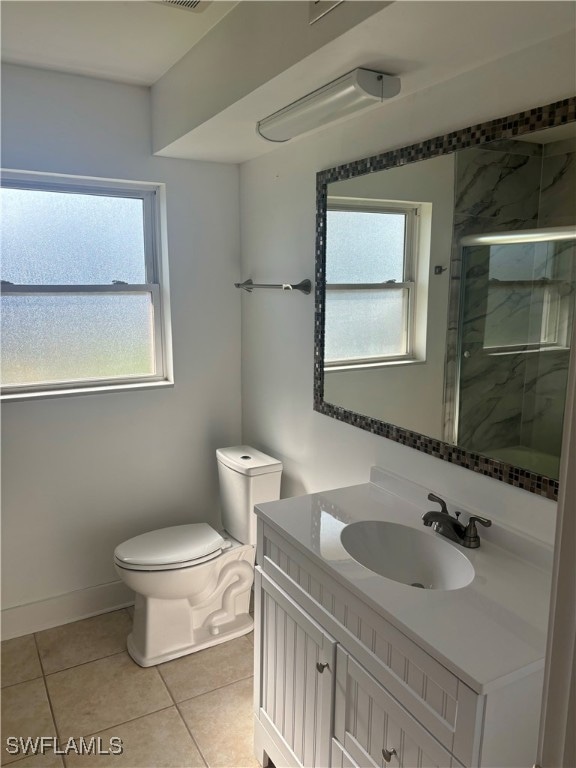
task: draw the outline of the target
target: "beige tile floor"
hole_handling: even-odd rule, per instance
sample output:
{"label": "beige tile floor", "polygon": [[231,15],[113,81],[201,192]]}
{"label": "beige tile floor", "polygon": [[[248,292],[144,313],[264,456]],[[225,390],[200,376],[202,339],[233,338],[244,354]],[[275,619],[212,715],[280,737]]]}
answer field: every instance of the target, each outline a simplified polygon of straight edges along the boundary
{"label": "beige tile floor", "polygon": [[[10,764],[14,768],[96,768],[254,768],[258,765],[252,751],[252,704],[253,640],[251,634],[155,667],[144,669],[135,664],[125,651],[125,642],[131,626],[131,617],[129,608],[7,641],[2,642],[2,765]],[[101,746],[110,749],[112,736],[122,741],[123,752],[119,755],[37,754],[9,754],[7,737],[57,737],[60,750],[71,736],[78,744],[80,737],[99,737]]]}

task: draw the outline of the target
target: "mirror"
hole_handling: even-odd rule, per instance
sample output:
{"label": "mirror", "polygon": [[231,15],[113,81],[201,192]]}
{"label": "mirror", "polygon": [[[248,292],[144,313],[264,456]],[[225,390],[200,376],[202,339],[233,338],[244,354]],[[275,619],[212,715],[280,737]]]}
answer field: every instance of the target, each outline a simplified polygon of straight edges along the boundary
{"label": "mirror", "polygon": [[317,180],[316,314],[315,345],[315,410],[438,457],[551,498],[556,498],[564,405],[576,293],[576,143],[575,98],[318,173]]}

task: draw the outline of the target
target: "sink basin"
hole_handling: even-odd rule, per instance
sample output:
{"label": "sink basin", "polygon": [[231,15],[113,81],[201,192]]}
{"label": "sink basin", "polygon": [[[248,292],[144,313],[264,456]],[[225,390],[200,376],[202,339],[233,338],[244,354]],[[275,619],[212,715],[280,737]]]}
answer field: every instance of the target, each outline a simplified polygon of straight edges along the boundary
{"label": "sink basin", "polygon": [[381,521],[360,521],[346,526],[341,532],[341,543],[349,555],[360,564],[383,577],[414,587],[439,590],[455,590],[466,586],[473,580],[475,572],[470,560],[454,546],[436,535],[400,524]]}

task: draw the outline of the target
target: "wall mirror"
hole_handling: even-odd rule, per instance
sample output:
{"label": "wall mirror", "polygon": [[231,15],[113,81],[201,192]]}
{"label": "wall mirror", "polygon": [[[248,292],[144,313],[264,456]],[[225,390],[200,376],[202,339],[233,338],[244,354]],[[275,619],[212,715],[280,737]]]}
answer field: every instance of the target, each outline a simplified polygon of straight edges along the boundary
{"label": "wall mirror", "polygon": [[555,500],[557,496],[562,426],[576,297],[576,99],[569,99],[320,172],[317,176],[316,297],[314,409],[319,412],[451,462]]}

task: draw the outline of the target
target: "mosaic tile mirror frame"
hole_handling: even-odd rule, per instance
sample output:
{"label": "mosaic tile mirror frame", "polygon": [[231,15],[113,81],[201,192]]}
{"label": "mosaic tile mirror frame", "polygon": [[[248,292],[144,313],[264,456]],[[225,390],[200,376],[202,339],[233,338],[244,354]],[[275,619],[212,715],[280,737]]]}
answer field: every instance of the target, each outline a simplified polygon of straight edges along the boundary
{"label": "mosaic tile mirror frame", "polygon": [[[530,361],[539,360],[537,367],[542,381],[552,379],[566,383],[570,353],[570,335],[574,310],[574,288],[576,284],[576,254],[573,236],[575,202],[568,191],[576,181],[576,98],[570,98],[440,136],[412,145],[322,171],[317,174],[317,207],[316,224],[314,409],[326,415],[446,461],[554,500],[558,497],[558,463],[546,464],[547,453],[541,451],[543,466],[534,466],[535,459],[523,459],[520,447],[501,446],[499,450],[485,450],[479,435],[486,441],[489,427],[487,387],[482,385],[482,377],[473,366],[466,382],[462,371],[464,358],[490,359],[490,376],[500,381],[523,378],[524,394],[530,389],[533,396],[534,384],[526,370]],[[438,158],[433,175],[445,173],[452,210],[442,212],[442,202],[430,204],[430,221],[449,221],[441,259],[428,248],[426,295],[430,296],[441,287],[445,294],[447,327],[434,335],[443,341],[436,353],[441,357],[441,390],[438,408],[439,426],[420,429],[402,418],[392,423],[395,417],[365,412],[362,396],[340,401],[333,386],[328,390],[325,373],[341,372],[351,381],[364,370],[391,369],[388,365],[325,368],[326,326],[327,218],[335,200],[358,200],[356,182],[371,183],[376,175],[390,183],[397,173],[426,168],[416,163]],[[532,318],[537,305],[540,318],[544,316],[543,304],[547,305],[546,330],[549,334],[553,316],[557,329],[564,323],[564,342],[548,338],[545,354],[532,354],[543,352],[538,335],[538,351],[526,343],[514,346],[518,339],[508,338],[506,350],[492,348],[490,355],[476,353],[473,340],[464,350],[462,322],[467,302],[473,306],[477,296],[474,280],[466,281],[482,272],[486,294],[491,293],[492,300],[484,298],[485,306],[495,306],[503,288],[513,292],[521,307],[527,281],[522,279],[528,247],[532,248],[530,310]],[[539,228],[552,233],[564,232],[564,241],[545,246],[555,254],[542,258],[542,245],[522,245],[514,241],[514,248],[499,255],[497,245],[491,251],[485,246],[475,245],[474,233],[532,233]],[[519,422],[529,423],[534,434],[538,408],[534,396],[531,417],[511,412],[512,399],[500,386],[493,401],[494,423],[511,435]],[[546,435],[556,431],[556,443],[561,440],[563,399],[558,407],[556,394],[541,386],[546,419],[555,408],[556,429],[546,429]],[[465,446],[458,438],[457,424],[467,418],[461,388],[481,399],[467,408],[471,419],[476,412],[477,423],[469,427]],[[501,204],[500,184],[515,184],[522,200],[521,211],[517,199],[512,207]],[[492,331],[508,327],[513,335],[514,322],[506,315],[492,314]],[[378,194],[386,201],[414,200],[401,192],[391,193],[388,183],[386,191]],[[332,266],[329,288],[345,288],[329,294],[342,301],[347,285],[332,285],[335,272]],[[487,191],[481,201],[472,190],[482,177]],[[426,181],[420,176],[417,182],[419,200],[426,201]],[[543,264],[562,264],[554,267],[563,279],[551,279]],[[517,275],[502,280],[502,264]],[[548,145],[532,134],[547,131]],[[543,210],[544,188],[548,191],[549,211]],[[499,370],[503,359],[515,375]],[[489,323],[484,316],[481,332],[487,337]],[[550,302],[549,295],[559,285],[557,301]],[[426,377],[426,370],[417,365],[420,380]],[[548,295],[547,303],[537,298],[538,292]],[[516,317],[529,312],[525,307],[516,313]],[[424,320],[425,336],[430,310]],[[538,174],[537,185],[533,185],[534,172]],[[394,400],[386,385],[387,399]],[[427,333],[429,357],[433,357]],[[332,233],[332,244],[339,239]],[[467,251],[462,245],[472,242]],[[561,308],[551,313],[550,306]],[[546,333],[538,327],[543,340]],[[425,353],[421,362],[429,362]],[[546,164],[547,155],[554,155]]]}

